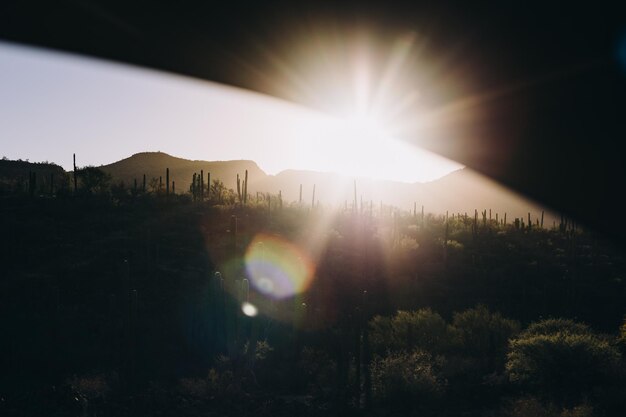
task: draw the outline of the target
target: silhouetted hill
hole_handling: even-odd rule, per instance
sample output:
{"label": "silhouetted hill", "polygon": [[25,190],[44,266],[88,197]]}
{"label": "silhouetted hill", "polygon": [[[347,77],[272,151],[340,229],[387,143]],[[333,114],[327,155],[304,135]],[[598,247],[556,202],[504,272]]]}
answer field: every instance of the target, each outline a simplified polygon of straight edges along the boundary
{"label": "silhouetted hill", "polygon": [[[145,172],[147,179],[161,176],[165,179],[165,168],[170,167],[170,181],[176,181],[178,192],[187,192],[194,172],[211,173],[211,179],[221,179],[227,187],[235,189],[237,173],[242,176],[247,168],[249,172],[249,193],[254,196],[256,192],[282,193],[284,202],[298,202],[301,183],[302,185],[302,201],[306,206],[311,204],[314,184],[316,192],[315,198],[320,204],[347,205],[351,207],[354,200],[354,178],[339,174],[299,170],[286,170],[274,175],[267,175],[255,162],[247,160],[221,161],[195,161],[174,157],[162,152],[147,152],[136,154],[120,161],[100,167],[112,175],[115,180],[131,184],[135,178],[140,182]],[[415,203],[419,212],[423,204],[425,212],[442,213],[467,213],[471,217],[476,209],[480,212],[491,209],[494,219],[497,212],[501,217],[506,211],[508,222],[519,216],[525,219],[530,211],[533,221],[541,214],[542,207],[488,178],[469,169],[464,168],[453,172],[437,180],[425,183],[409,183],[361,178],[356,178],[356,192],[358,205],[362,202],[367,209],[371,203],[377,209],[381,203],[412,211]],[[546,213],[545,225],[551,224],[556,216]]]}
{"label": "silhouetted hill", "polygon": [[123,181],[128,185],[133,184],[135,179],[141,184],[144,173],[148,182],[152,178],[162,178],[165,184],[166,168],[170,170],[170,181],[176,181],[177,194],[188,191],[194,174],[203,170],[205,175],[210,172],[211,180],[218,179],[223,181],[227,188],[236,188],[236,177],[238,173],[243,177],[245,170],[249,170],[249,180],[251,185],[266,175],[255,162],[247,160],[223,161],[211,161],[189,160],[172,156],[162,152],[145,152],[133,155],[128,158],[99,167],[103,170],[111,174],[115,182]]}
{"label": "silhouetted hill", "polygon": [[50,180],[54,181],[54,189],[68,185],[68,179],[66,173],[61,166],[49,162],[35,163],[26,161],[2,159],[0,162],[0,194],[11,192],[27,192],[29,189],[29,176],[32,172],[35,176],[36,193],[42,192],[46,193],[50,192]]}
{"label": "silhouetted hill", "polygon": [[[254,197],[257,192],[282,193],[285,203],[298,202],[301,184],[302,188],[302,204],[309,206],[312,202],[312,191],[315,184],[315,200],[321,204],[346,205],[351,208],[355,197],[355,178],[339,174],[299,170],[286,170],[274,175],[267,175],[254,161],[246,160],[216,161],[189,160],[172,156],[162,152],[144,152],[98,168],[110,173],[115,182],[123,181],[129,187],[136,178],[139,185],[145,173],[147,181],[161,176],[164,183],[166,167],[170,169],[170,181],[176,181],[176,193],[186,193],[189,189],[193,175],[203,170],[205,175],[210,172],[212,179],[221,179],[228,188],[236,189],[236,177],[238,173],[242,178],[246,169],[249,174],[248,192]],[[529,211],[534,221],[541,215],[542,207],[484,176],[466,168],[453,172],[437,180],[425,183],[409,183],[361,178],[356,178],[356,196],[358,204],[362,203],[367,210],[371,204],[377,210],[381,202],[386,206],[390,205],[412,211],[414,204],[420,212],[423,205],[426,213],[466,213],[472,217],[475,210],[492,210],[492,216],[507,214],[507,220],[511,221],[516,217],[523,217],[526,221]],[[29,171],[36,172],[42,187],[48,182],[51,172],[60,181],[67,181],[68,177],[61,167],[53,164],[2,160],[0,164],[0,180],[5,190],[17,187],[27,191]],[[546,213],[545,224],[550,226],[556,218],[555,214]]]}
{"label": "silhouetted hill", "polygon": [[[439,179],[425,183],[406,183],[394,181],[375,180],[366,178],[356,178],[356,188],[357,202],[360,206],[361,198],[366,209],[371,203],[375,209],[379,207],[381,200],[384,205],[391,205],[412,211],[415,203],[419,212],[424,205],[425,212],[442,213],[446,212],[473,215],[475,209],[480,212],[491,209],[493,218],[497,212],[500,217],[506,212],[508,221],[512,221],[515,217],[524,217],[525,222],[530,211],[533,221],[540,216],[543,207],[510,190],[496,182],[472,170],[465,168],[453,172]],[[298,201],[300,184],[303,186],[303,204],[310,205],[312,201],[312,192],[314,183],[316,190],[316,199],[322,203],[347,204],[350,208],[354,202],[355,187],[354,178],[335,174],[293,170],[286,170],[274,176],[268,176],[256,185],[266,191],[276,193],[280,190],[285,201]],[[547,213],[543,224],[550,225],[555,218],[554,214]]]}

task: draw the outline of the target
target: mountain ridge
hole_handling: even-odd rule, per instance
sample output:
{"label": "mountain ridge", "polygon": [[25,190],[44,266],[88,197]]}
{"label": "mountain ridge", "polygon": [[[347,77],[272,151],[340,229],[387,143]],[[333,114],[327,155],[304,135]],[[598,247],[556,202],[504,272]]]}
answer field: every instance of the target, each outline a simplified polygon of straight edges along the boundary
{"label": "mountain ridge", "polygon": [[[516,217],[527,219],[527,214],[532,213],[533,222],[545,208],[510,190],[495,181],[467,168],[461,168],[433,181],[409,183],[351,176],[328,172],[293,169],[284,170],[274,175],[268,174],[253,160],[230,160],[214,161],[185,159],[159,151],[137,153],[115,162],[97,167],[111,175],[113,181],[132,185],[135,180],[140,184],[145,173],[147,181],[160,177],[165,183],[166,167],[170,170],[170,181],[175,181],[177,193],[188,192],[194,174],[204,170],[205,180],[210,173],[211,180],[220,179],[227,188],[237,189],[237,174],[242,181],[247,169],[249,178],[248,191],[252,197],[258,192],[263,193],[281,194],[286,203],[300,201],[300,186],[302,186],[302,203],[313,204],[313,187],[315,187],[315,201],[323,204],[353,206],[356,192],[357,205],[371,206],[390,205],[403,209],[420,211],[423,205],[426,212],[441,213],[447,212],[474,215],[474,211],[492,210],[492,215],[507,213],[509,222]],[[549,224],[557,217],[548,211],[546,220]]]}

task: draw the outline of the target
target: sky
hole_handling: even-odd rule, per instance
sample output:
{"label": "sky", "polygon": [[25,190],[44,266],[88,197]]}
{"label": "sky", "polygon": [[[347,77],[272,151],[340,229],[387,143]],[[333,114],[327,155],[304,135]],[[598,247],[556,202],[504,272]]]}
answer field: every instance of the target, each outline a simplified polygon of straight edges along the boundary
{"label": "sky", "polygon": [[0,156],[37,162],[50,161],[70,169],[74,152],[79,166],[108,164],[143,151],[161,151],[182,158],[200,160],[254,160],[267,174],[276,174],[285,169],[303,169],[406,182],[431,181],[463,166],[454,162],[389,136],[367,124],[359,125],[269,96],[219,84],[101,60],[0,42]]}

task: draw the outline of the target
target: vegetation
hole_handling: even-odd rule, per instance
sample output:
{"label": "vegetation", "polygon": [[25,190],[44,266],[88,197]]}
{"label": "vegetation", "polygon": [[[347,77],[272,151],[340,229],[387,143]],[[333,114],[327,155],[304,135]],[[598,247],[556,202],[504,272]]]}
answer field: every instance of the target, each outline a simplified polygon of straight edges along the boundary
{"label": "vegetation", "polygon": [[[0,325],[3,331],[0,353],[0,415],[42,415],[54,409],[58,415],[324,415],[328,414],[474,416],[623,416],[626,385],[624,370],[624,258],[622,250],[566,220],[552,227],[489,218],[487,210],[471,215],[404,212],[381,204],[332,210],[313,204],[288,203],[281,193],[248,194],[248,175],[242,171],[237,192],[206,171],[192,173],[188,188],[174,187],[172,172],[163,167],[161,177],[137,175],[137,181],[120,183],[98,168],[77,168],[77,189],[74,193],[70,175],[54,172],[54,191],[46,193],[41,174],[25,176],[4,191],[0,206],[0,263]],[[269,297],[250,277],[245,267],[245,252],[258,235],[278,237],[307,248],[316,266],[307,290],[282,299]],[[243,313],[243,302],[256,306],[259,315]]]}

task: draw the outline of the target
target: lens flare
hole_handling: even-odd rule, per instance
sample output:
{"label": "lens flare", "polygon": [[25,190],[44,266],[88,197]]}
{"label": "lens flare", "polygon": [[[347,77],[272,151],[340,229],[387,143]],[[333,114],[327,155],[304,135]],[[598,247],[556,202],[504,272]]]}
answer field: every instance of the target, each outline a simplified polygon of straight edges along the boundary
{"label": "lens flare", "polygon": [[256,306],[248,302],[244,302],[243,304],[242,302],[242,311],[245,315],[249,317],[253,317],[257,316],[258,312],[258,310]]}
{"label": "lens flare", "polygon": [[258,291],[272,298],[280,299],[292,296],[305,291],[311,283],[314,273],[314,266],[308,255],[292,243],[279,236],[264,234],[258,234],[248,247],[245,257],[245,267],[252,284]]}

